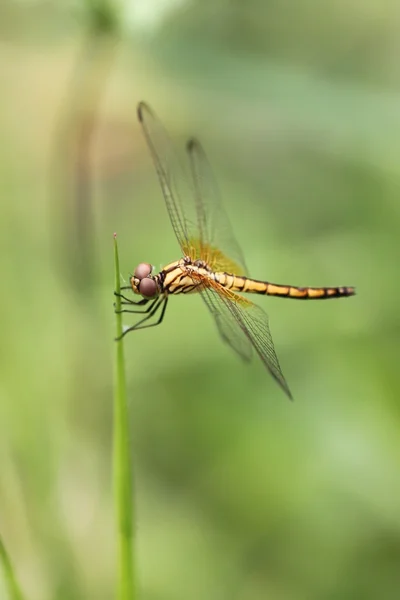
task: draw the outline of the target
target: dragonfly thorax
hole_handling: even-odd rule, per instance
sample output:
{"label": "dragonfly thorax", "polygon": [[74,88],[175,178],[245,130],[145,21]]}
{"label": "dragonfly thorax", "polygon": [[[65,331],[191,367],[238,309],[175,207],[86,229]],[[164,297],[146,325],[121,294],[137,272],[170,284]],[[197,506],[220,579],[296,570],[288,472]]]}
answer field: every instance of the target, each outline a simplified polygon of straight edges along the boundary
{"label": "dragonfly thorax", "polygon": [[140,263],[136,268],[132,277],[130,278],[130,282],[133,292],[142,296],[145,298],[154,298],[159,295],[160,291],[157,278],[152,275],[153,266],[147,263]]}

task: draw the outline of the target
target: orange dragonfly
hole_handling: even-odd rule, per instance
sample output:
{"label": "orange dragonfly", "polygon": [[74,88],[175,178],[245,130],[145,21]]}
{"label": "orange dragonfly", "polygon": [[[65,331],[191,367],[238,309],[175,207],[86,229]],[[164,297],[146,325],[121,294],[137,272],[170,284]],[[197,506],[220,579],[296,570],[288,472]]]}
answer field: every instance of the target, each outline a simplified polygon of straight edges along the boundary
{"label": "orange dragonfly", "polygon": [[[245,361],[250,361],[254,349],[271,374],[291,400],[292,396],[282,372],[274,347],[268,323],[268,317],[264,310],[237,292],[252,293],[298,299],[325,299],[351,296],[355,294],[354,287],[301,287],[277,284],[249,278],[242,252],[233,234],[230,223],[221,203],[209,164],[200,143],[193,138],[188,141],[186,147],[191,173],[189,178],[180,165],[171,143],[163,127],[147,104],[142,102],[138,104],[137,115],[154,162],[171,222],[182,251],[182,258],[167,265],[157,274],[153,274],[153,267],[147,263],[139,263],[130,279],[130,285],[122,287],[143,297],[137,302],[122,295],[122,304],[131,306],[120,312],[141,313],[145,315],[139,322],[125,330],[122,337],[131,331],[160,324],[163,319],[170,295],[199,293],[213,316],[222,339]],[[148,321],[157,315],[158,319],[153,322]]]}

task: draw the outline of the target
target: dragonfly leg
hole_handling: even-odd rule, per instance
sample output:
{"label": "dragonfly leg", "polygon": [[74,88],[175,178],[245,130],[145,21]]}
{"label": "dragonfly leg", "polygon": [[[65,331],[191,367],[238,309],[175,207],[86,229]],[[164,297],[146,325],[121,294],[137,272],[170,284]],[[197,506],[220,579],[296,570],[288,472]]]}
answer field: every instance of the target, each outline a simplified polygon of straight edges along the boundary
{"label": "dragonfly leg", "polygon": [[[140,320],[139,322],[125,330],[120,337],[116,338],[116,342],[120,340],[128,333],[132,331],[144,328],[155,326],[161,323],[163,319],[166,309],[168,300],[168,296],[162,296],[161,298],[157,298],[153,304],[147,316]],[[142,324],[144,323],[153,316],[154,316],[161,307],[162,307],[160,315],[156,322],[147,324]]]}
{"label": "dragonfly leg", "polygon": [[[118,314],[122,313],[143,314],[149,313],[153,308],[156,303],[160,301],[160,297],[156,297],[154,300],[148,299],[144,299],[139,302],[121,302],[121,304],[126,305],[135,306],[139,306],[143,307],[149,302],[151,302],[149,306],[144,310],[134,309],[129,309],[115,310],[114,312]],[[115,302],[114,305],[115,307]]]}
{"label": "dragonfly leg", "polygon": [[150,300],[149,299],[143,298],[139,301],[135,301],[129,298],[128,298],[122,294],[120,294],[114,291],[114,295],[126,301],[121,303],[125,304],[142,305],[148,304],[146,303]]}

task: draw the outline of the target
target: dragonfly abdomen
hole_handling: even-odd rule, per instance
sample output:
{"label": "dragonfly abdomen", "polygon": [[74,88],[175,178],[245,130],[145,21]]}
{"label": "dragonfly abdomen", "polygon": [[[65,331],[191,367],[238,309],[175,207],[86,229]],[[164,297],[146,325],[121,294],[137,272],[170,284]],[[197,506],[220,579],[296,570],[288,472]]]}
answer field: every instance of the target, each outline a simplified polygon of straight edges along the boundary
{"label": "dragonfly abdomen", "polygon": [[257,280],[223,273],[215,273],[216,281],[226,288],[234,291],[284,297],[298,299],[326,299],[338,297],[351,296],[355,294],[355,289],[352,287],[301,287],[277,284]]}

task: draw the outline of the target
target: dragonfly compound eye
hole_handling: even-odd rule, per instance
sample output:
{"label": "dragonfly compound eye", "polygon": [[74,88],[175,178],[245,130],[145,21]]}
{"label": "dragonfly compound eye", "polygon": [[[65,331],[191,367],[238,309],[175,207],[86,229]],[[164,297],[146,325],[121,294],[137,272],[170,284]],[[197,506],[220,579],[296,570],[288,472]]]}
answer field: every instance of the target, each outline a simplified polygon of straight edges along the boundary
{"label": "dragonfly compound eye", "polygon": [[140,263],[136,268],[134,272],[134,276],[138,279],[141,280],[147,277],[151,274],[152,270],[152,266],[150,264],[146,263]]}
{"label": "dragonfly compound eye", "polygon": [[147,277],[143,279],[142,279],[139,284],[139,292],[143,297],[147,298],[151,298],[155,297],[158,293],[158,290],[157,285],[155,280]]}

